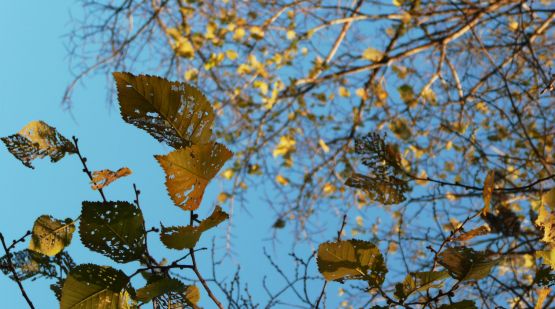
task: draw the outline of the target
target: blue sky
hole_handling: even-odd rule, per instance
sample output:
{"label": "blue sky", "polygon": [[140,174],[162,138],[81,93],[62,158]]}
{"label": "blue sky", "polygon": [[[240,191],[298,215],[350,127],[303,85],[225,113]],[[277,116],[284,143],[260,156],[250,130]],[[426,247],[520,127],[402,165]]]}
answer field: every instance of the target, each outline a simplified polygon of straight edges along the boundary
{"label": "blue sky", "polygon": [[[132,175],[111,185],[106,191],[109,200],[133,200],[132,184],[136,183],[142,192],[141,203],[147,227],[158,226],[161,221],[165,226],[184,224],[188,214],[173,206],[165,191],[163,172],[152,156],[172,151],[169,147],[160,144],[144,132],[123,122],[116,107],[107,105],[106,79],[102,76],[89,77],[75,90],[74,107],[70,113],[61,108],[60,103],[64,89],[71,80],[64,35],[72,29],[69,24],[70,12],[78,16],[80,9],[70,0],[52,1],[0,1],[0,36],[2,43],[0,50],[0,136],[12,135],[31,120],[44,120],[68,138],[74,135],[79,137],[81,150],[89,160],[89,166],[93,171],[107,168],[115,170],[126,165],[134,171]],[[54,165],[47,160],[34,161],[35,170],[27,169],[2,146],[0,150],[0,186],[2,190],[0,229],[8,241],[18,238],[31,228],[36,217],[48,213],[59,219],[78,217],[82,200],[99,200],[98,194],[90,189],[88,181],[76,156],[65,158]],[[261,287],[262,277],[266,274],[273,279],[269,281],[269,287],[280,288],[283,283],[277,274],[273,272],[263,255],[263,247],[267,249],[286,270],[292,263],[288,255],[291,249],[291,239],[282,236],[282,242],[275,247],[268,239],[271,235],[271,226],[275,219],[273,212],[255,194],[250,194],[248,212],[237,208],[234,214],[233,240],[234,254],[221,269],[221,277],[232,277],[238,264],[241,266],[242,278],[262,304],[266,298]],[[49,281],[23,282],[37,308],[57,308],[57,302],[49,288]],[[3,308],[26,308],[25,303],[15,283],[4,276],[0,276],[0,286],[3,296]],[[69,250],[78,263],[92,262],[103,265],[114,265],[110,260],[83,247],[76,232]],[[214,181],[207,191],[200,215],[205,217],[215,205],[213,199],[221,189],[221,185]],[[212,237],[216,237],[217,248],[224,246],[225,226],[213,230],[201,240],[201,246],[210,246]],[[157,239],[152,238],[149,242],[156,258],[180,256],[176,252],[165,249]],[[207,267],[210,263],[210,253],[198,253],[198,261]],[[138,265],[130,263],[121,268],[129,273]],[[327,289],[330,297],[335,298],[337,285]],[[309,288],[315,297],[321,288],[319,284]],[[300,256],[308,254],[307,246],[296,249]],[[211,308],[206,295],[202,294],[204,308]],[[24,250],[28,242],[17,247]]]}

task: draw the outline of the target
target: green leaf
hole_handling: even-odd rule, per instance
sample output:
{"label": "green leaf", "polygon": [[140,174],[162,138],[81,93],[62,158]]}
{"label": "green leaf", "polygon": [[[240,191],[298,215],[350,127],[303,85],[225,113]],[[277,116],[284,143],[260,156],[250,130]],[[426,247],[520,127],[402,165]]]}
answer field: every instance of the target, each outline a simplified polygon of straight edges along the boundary
{"label": "green leaf", "polygon": [[30,168],[35,168],[31,165],[31,161],[37,158],[42,158],[49,156],[52,162],[56,162],[63,158],[66,153],[76,153],[75,146],[67,139],[56,131],[56,129],[41,121],[33,121],[28,124],[16,134],[1,138],[4,143],[12,154],[26,166]]}
{"label": "green leaf", "polygon": [[129,284],[129,278],[122,272],[110,267],[91,264],[85,264],[75,267],[69,274],[63,285],[60,308],[63,309],[76,308],[115,309],[131,308],[130,301],[130,296],[134,293]]}
{"label": "green leaf", "polygon": [[216,206],[216,207],[212,214],[201,222],[197,227],[190,226],[168,227],[162,226],[160,236],[161,241],[169,248],[180,250],[194,248],[202,233],[218,225],[229,218],[228,214],[222,211],[221,206]]}
{"label": "green leaf", "polygon": [[92,250],[105,255],[120,263],[124,263],[141,259],[146,249],[145,242],[146,235],[143,216],[141,210],[134,205],[127,202],[90,202],[86,201],[82,203],[81,221],[79,231],[82,242],[85,246]]}
{"label": "green leaf", "polygon": [[426,290],[429,288],[441,287],[441,284],[434,284],[434,282],[440,280],[445,279],[449,277],[449,273],[446,271],[434,271],[432,272],[414,272],[407,275],[402,283],[398,283],[395,287],[396,287],[395,296],[399,299],[405,299],[411,294],[415,292]]}
{"label": "green leaf", "polygon": [[170,81],[159,77],[144,75],[135,76],[129,73],[117,72],[113,74],[116,82],[121,113],[124,120],[146,131],[159,141],[164,142],[177,149],[195,144],[203,144],[208,142],[211,138],[214,115],[212,107],[204,95],[196,88],[184,83]]}
{"label": "green leaf", "polygon": [[411,108],[416,106],[417,102],[415,98],[414,90],[413,90],[412,86],[411,86],[407,84],[402,84],[398,89],[400,96],[404,103]]}
{"label": "green leaf", "polygon": [[478,280],[488,276],[492,268],[500,262],[500,259],[496,260],[490,260],[485,252],[477,252],[470,248],[462,247],[455,247],[453,248],[449,248],[439,254],[438,259],[439,264],[446,268],[451,276],[456,279],[461,281],[468,280]]}
{"label": "green leaf", "polygon": [[194,210],[199,207],[206,187],[209,182],[218,172],[225,163],[234,154],[221,144],[212,142],[204,145],[194,145],[187,148],[176,150],[166,155],[157,155],[155,157],[166,173],[166,188],[175,205],[185,210]]}
{"label": "green leaf", "polygon": [[457,302],[450,304],[445,304],[440,306],[439,309],[477,309],[477,308],[474,301],[466,300],[462,300],[464,301]]}
{"label": "green leaf", "polygon": [[32,238],[28,249],[50,256],[53,256],[57,254],[70,244],[75,227],[74,222],[70,219],[66,219],[65,221],[57,220],[47,215],[42,215],[35,221],[32,232]]}
{"label": "green leaf", "polygon": [[184,284],[179,280],[167,277],[165,277],[158,280],[149,283],[144,287],[138,290],[137,291],[135,299],[145,303],[150,301],[155,298],[168,293],[173,292],[184,293],[186,288]]}
{"label": "green leaf", "polygon": [[341,282],[344,280],[363,280],[368,281],[371,287],[381,286],[384,280],[387,269],[382,256],[377,247],[370,242],[358,240],[344,240],[346,241],[328,242],[320,244],[317,255],[317,264],[320,272],[326,280],[333,280]]}

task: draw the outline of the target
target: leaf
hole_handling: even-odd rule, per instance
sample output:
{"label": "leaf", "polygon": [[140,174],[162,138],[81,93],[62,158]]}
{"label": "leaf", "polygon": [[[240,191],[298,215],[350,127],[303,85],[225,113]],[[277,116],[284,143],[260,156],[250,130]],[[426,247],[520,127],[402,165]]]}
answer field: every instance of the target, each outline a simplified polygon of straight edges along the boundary
{"label": "leaf", "polygon": [[154,307],[162,309],[163,308],[171,309],[176,308],[192,308],[196,309],[200,307],[196,306],[200,299],[200,293],[198,288],[194,285],[185,286],[184,292],[180,293],[172,292],[162,295],[158,297],[153,300]]}
{"label": "leaf", "polygon": [[287,136],[281,136],[279,142],[276,147],[273,151],[272,154],[274,158],[275,158],[279,156],[285,156],[295,151],[296,149],[296,142],[294,138]]}
{"label": "leaf", "polygon": [[379,61],[382,59],[383,55],[384,54],[380,51],[376,49],[372,48],[368,48],[363,52],[362,57],[364,59],[369,60],[375,62]]}
{"label": "leaf", "polygon": [[[15,269],[18,277],[20,280],[24,280],[39,276],[53,278],[57,276],[57,268],[53,258],[44,255],[27,249],[21,251],[10,253],[10,258]],[[4,274],[9,276],[12,280],[14,279],[8,261],[7,256],[3,256],[0,260],[0,269]]]}
{"label": "leaf", "polygon": [[347,186],[364,190],[368,193],[371,200],[377,201],[385,205],[397,204],[406,200],[405,194],[409,189],[408,185],[405,181],[392,176],[378,175],[367,176],[356,173],[346,180],[345,184]]}
{"label": "leaf", "polygon": [[550,210],[555,210],[555,188],[553,188],[546,193],[542,195],[541,199],[542,203],[550,207],[552,209]]}
{"label": "leaf", "polygon": [[483,225],[467,232],[452,240],[459,241],[466,241],[470,240],[475,237],[483,235],[485,235],[491,232],[491,228],[486,224]]}
{"label": "leaf", "polygon": [[202,145],[196,145],[183,149],[176,150],[166,155],[159,155],[155,156],[159,163],[166,173],[166,186],[169,194],[175,205],[185,210],[194,210],[199,207],[206,187],[209,182],[218,172],[227,160],[232,157],[232,152],[228,150],[225,146],[214,142]]}
{"label": "leaf", "polygon": [[543,304],[545,301],[551,290],[550,288],[540,288],[542,289],[538,289],[537,292],[538,298],[535,306],[534,309],[541,309],[543,308]]}
{"label": "leaf", "polygon": [[490,170],[487,175],[484,182],[483,191],[483,195],[484,207],[481,214],[486,215],[489,211],[490,205],[495,183],[495,172],[494,170]]}
{"label": "leaf", "polygon": [[65,221],[57,220],[47,215],[42,215],[35,221],[32,232],[32,238],[29,245],[29,249],[43,254],[49,256],[53,256],[57,254],[70,244],[75,227],[74,222],[70,219],[66,219]]}
{"label": "leaf", "polygon": [[204,95],[196,88],[185,83],[171,82],[159,77],[144,75],[135,76],[129,73],[117,72],[114,75],[116,82],[121,113],[124,120],[146,131],[159,141],[166,143],[175,148],[181,148],[193,144],[206,143],[210,140],[214,114],[212,107]]}
{"label": "leaf", "polygon": [[485,252],[477,252],[470,248],[462,247],[455,247],[453,248],[449,248],[440,253],[438,257],[438,263],[447,269],[452,277],[460,281],[469,280],[478,280],[488,276],[492,268],[498,264],[501,260],[490,260]]}
{"label": "leaf", "polygon": [[184,284],[179,280],[167,277],[165,277],[158,280],[149,283],[144,287],[138,290],[137,291],[135,299],[145,303],[150,301],[155,298],[167,293],[174,292],[184,292],[186,288]]}
{"label": "leaf", "polygon": [[228,214],[222,211],[221,206],[216,206],[216,207],[212,214],[201,222],[197,227],[189,226],[167,227],[162,226],[160,236],[161,241],[169,248],[180,250],[194,248],[202,233],[218,225],[229,218]]}
{"label": "leaf", "polygon": [[145,239],[146,235],[143,216],[141,210],[134,205],[127,202],[92,202],[86,201],[82,203],[81,222],[79,231],[82,243],[88,248],[105,255],[120,263],[124,263],[141,259],[145,251]]}
{"label": "leaf", "polygon": [[429,288],[441,287],[441,284],[432,284],[436,281],[444,279],[449,278],[449,273],[446,271],[433,271],[431,272],[417,272],[409,273],[405,278],[403,282],[396,285],[395,288],[396,288],[395,295],[398,299],[405,299],[411,294],[415,292],[426,290]]}
{"label": "leaf", "polygon": [[4,143],[10,152],[27,167],[34,168],[30,162],[37,158],[42,158],[49,156],[52,162],[56,162],[63,158],[66,153],[76,153],[75,145],[56,131],[56,129],[41,121],[33,121],[29,123],[16,134],[1,138]]}
{"label": "leaf", "polygon": [[477,309],[477,308],[474,301],[468,300],[464,300],[462,301],[449,304],[444,304],[437,308],[441,309]]}
{"label": "leaf", "polygon": [[395,146],[390,144],[386,144],[382,137],[377,133],[373,132],[364,137],[355,139],[355,152],[360,158],[362,162],[369,170],[368,176],[357,173],[347,179],[345,185],[356,188],[363,189],[368,192],[371,200],[376,200],[383,204],[396,204],[402,202],[406,199],[405,194],[410,189],[407,182],[404,179],[400,178],[404,173],[401,166],[399,153]]}
{"label": "leaf", "polygon": [[542,258],[543,260],[543,264],[548,265],[553,269],[555,269],[555,249],[549,249],[551,250],[540,251],[536,251],[535,253],[537,258]]}
{"label": "leaf", "polygon": [[387,269],[385,265],[384,260],[378,248],[370,242],[358,240],[345,240],[347,241],[328,242],[320,244],[317,254],[317,263],[319,271],[324,277],[328,281],[332,280],[341,282],[344,280],[363,280],[367,281],[371,287],[378,287],[383,283]]}
{"label": "leaf", "polygon": [[417,100],[416,100],[413,88],[410,85],[406,84],[402,84],[398,89],[400,96],[404,103],[411,108],[415,107],[417,104]]}
{"label": "leaf", "polygon": [[545,206],[540,206],[539,212],[535,224],[543,228],[544,234],[543,238],[541,240],[549,244],[555,244],[555,216],[552,211],[551,211]]}
{"label": "leaf", "polygon": [[128,168],[124,167],[119,169],[115,172],[108,169],[106,169],[99,171],[94,171],[92,174],[92,189],[95,190],[101,189],[107,186],[119,178],[127,176],[133,172]]}
{"label": "leaf", "polygon": [[61,309],[72,308],[80,308],[111,309],[116,308],[120,309],[127,308],[132,308],[129,304],[132,291],[129,284],[129,278],[122,272],[110,267],[91,264],[84,264],[78,266],[70,272],[63,285],[60,307]]}

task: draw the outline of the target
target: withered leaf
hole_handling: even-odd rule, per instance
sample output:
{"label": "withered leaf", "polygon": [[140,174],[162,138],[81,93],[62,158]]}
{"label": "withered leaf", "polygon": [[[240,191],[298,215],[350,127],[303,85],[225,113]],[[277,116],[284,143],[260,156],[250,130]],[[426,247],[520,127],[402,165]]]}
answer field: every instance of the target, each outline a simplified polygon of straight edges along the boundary
{"label": "withered leaf", "polygon": [[49,256],[53,256],[57,254],[70,244],[75,227],[74,222],[70,219],[66,219],[65,221],[57,220],[48,215],[43,215],[36,219],[33,228],[31,241],[29,245],[29,249],[43,254]]}
{"label": "withered leaf", "polygon": [[482,211],[483,216],[489,212],[489,211],[492,195],[494,190],[495,180],[495,171],[491,169],[488,173],[484,182],[483,191],[483,195],[484,207]]}
{"label": "withered leaf", "polygon": [[202,233],[218,225],[229,218],[228,214],[222,211],[221,207],[217,206],[211,215],[205,219],[201,221],[199,225],[195,227],[191,226],[162,227],[160,235],[161,241],[169,248],[181,250],[194,248]]}
{"label": "withered leaf", "polygon": [[378,287],[383,283],[387,269],[382,255],[377,247],[370,242],[358,240],[343,240],[345,241],[329,242],[323,243],[319,245],[317,256],[317,263],[319,271],[324,277],[327,280],[343,281],[344,280],[364,280],[368,282],[371,287]]}
{"label": "withered leaf", "polygon": [[56,162],[63,158],[66,153],[76,153],[75,146],[67,139],[56,131],[56,129],[41,121],[33,121],[29,123],[16,134],[1,138],[4,143],[12,154],[26,166],[30,168],[35,168],[31,165],[31,161],[37,158],[42,158],[49,156],[52,162]]}
{"label": "withered leaf", "polygon": [[158,77],[146,75],[136,76],[132,74],[123,72],[117,72],[113,74],[116,82],[121,113],[124,120],[146,131],[159,141],[164,142],[177,149],[195,144],[204,144],[210,140],[214,114],[212,107],[204,95],[196,88],[185,83],[174,82]]}
{"label": "withered leaf", "polygon": [[478,252],[470,248],[462,247],[455,247],[453,248],[448,248],[439,254],[438,259],[439,264],[446,268],[452,277],[460,281],[467,280],[479,280],[490,274],[491,269],[499,263],[501,259],[495,260],[489,259],[486,253],[482,252]]}
{"label": "withered leaf", "polygon": [[159,163],[166,173],[166,186],[169,194],[176,206],[186,210],[194,210],[199,207],[206,187],[209,182],[217,173],[227,160],[232,157],[232,152],[227,149],[224,145],[213,142],[201,145],[194,145],[190,147],[176,150],[166,155],[159,155],[155,156]]}
{"label": "withered leaf", "polygon": [[145,240],[146,234],[142,212],[139,208],[132,204],[120,201],[114,202],[92,202],[86,201],[82,203],[81,220],[79,231],[82,243],[88,248],[105,255],[120,263],[124,263],[141,259],[145,251]]}
{"label": "withered leaf", "polygon": [[133,172],[129,168],[125,167],[119,169],[115,172],[108,169],[97,171],[92,172],[93,179],[92,177],[92,184],[91,186],[93,190],[101,189],[107,186],[119,178],[127,176]]}

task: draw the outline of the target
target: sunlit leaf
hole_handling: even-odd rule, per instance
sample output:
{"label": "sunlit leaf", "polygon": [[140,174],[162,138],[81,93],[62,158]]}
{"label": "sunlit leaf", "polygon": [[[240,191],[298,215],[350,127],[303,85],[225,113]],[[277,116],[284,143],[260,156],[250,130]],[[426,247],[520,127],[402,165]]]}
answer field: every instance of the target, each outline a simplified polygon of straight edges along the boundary
{"label": "sunlit leaf", "polygon": [[317,264],[320,272],[326,280],[333,280],[342,282],[344,280],[363,280],[367,281],[371,287],[378,287],[383,283],[387,269],[385,265],[384,260],[378,248],[373,244],[369,242],[358,240],[344,240],[346,241],[328,242],[319,245],[317,256]]}
{"label": "sunlit leaf", "polygon": [[79,231],[82,243],[88,248],[105,255],[117,262],[123,263],[141,259],[145,251],[145,239],[146,235],[143,216],[141,210],[134,205],[127,202],[93,202],[85,201],[82,206],[81,219]]}
{"label": "sunlit leaf", "polygon": [[129,278],[122,272],[111,267],[88,264],[76,266],[69,274],[63,285],[60,306],[61,309],[78,308],[112,309],[116,308],[120,309],[127,308],[131,308],[130,303],[130,293],[132,290],[129,285]]}
{"label": "sunlit leaf", "polygon": [[555,210],[555,188],[553,188],[546,193],[542,195],[541,199],[542,203],[550,207],[552,209],[550,210]]}
{"label": "sunlit leaf", "polygon": [[10,152],[27,167],[32,168],[31,161],[37,158],[42,158],[49,156],[52,162],[56,162],[63,158],[66,153],[76,153],[75,146],[67,139],[56,131],[56,129],[41,121],[32,121],[23,128],[16,134],[1,138],[4,143]]}
{"label": "sunlit leaf", "polygon": [[398,299],[405,299],[413,293],[416,292],[426,290],[430,288],[438,288],[442,286],[441,284],[434,284],[436,281],[448,278],[450,277],[448,271],[434,271],[432,272],[419,272],[409,273],[405,278],[403,282],[396,285],[395,288],[396,288],[395,295]]}
{"label": "sunlit leaf", "polygon": [[551,268],[555,270],[555,249],[549,249],[551,250],[537,251],[535,252],[537,258],[542,258],[543,260],[543,264],[550,266]]}
{"label": "sunlit leaf", "polygon": [[466,241],[470,240],[475,237],[487,234],[491,232],[491,228],[486,224],[485,224],[460,235],[460,236],[454,239],[454,240],[459,241]]}
{"label": "sunlit leaf", "polygon": [[115,172],[107,169],[99,171],[94,171],[92,174],[93,177],[92,182],[92,189],[95,190],[101,189],[107,186],[119,178],[127,176],[133,172],[129,168],[125,167],[119,169]]}
{"label": "sunlit leaf", "polygon": [[49,256],[53,256],[57,254],[70,244],[75,227],[74,222],[70,219],[66,219],[65,221],[57,220],[47,215],[42,215],[35,221],[32,232],[32,238],[29,245],[29,249],[43,254]]}
{"label": "sunlit leaf", "polygon": [[221,207],[217,206],[211,215],[205,219],[201,221],[197,227],[191,226],[162,227],[160,235],[161,241],[169,248],[180,250],[194,248],[202,233],[218,225],[229,218],[228,214],[222,211]]}
{"label": "sunlit leaf", "polygon": [[362,58],[368,60],[376,62],[381,60],[383,56],[383,53],[380,51],[376,49],[372,48],[368,48],[363,52],[362,57]]}
{"label": "sunlit leaf", "polygon": [[166,155],[159,155],[155,156],[158,161],[166,173],[166,186],[169,194],[176,206],[186,210],[194,210],[199,207],[206,187],[209,182],[218,172],[227,160],[232,157],[232,152],[228,150],[225,146],[214,142],[201,145],[196,145],[183,149],[176,150]]}
{"label": "sunlit leaf", "polygon": [[439,264],[446,268],[452,277],[458,280],[478,280],[488,276],[492,268],[498,264],[500,260],[492,260],[488,258],[486,253],[474,251],[473,249],[464,247],[455,247],[453,248],[448,248],[439,254],[438,259]]}
{"label": "sunlit leaf", "polygon": [[162,78],[145,75],[135,76],[129,73],[115,72],[114,76],[116,80],[121,113],[124,120],[146,131],[159,141],[164,142],[175,148],[181,148],[192,144],[207,143],[211,137],[214,115],[212,107],[204,95],[197,89],[185,83],[170,82]]}
{"label": "sunlit leaf", "polygon": [[537,294],[538,294],[538,298],[535,307],[534,305],[534,309],[542,309],[543,307],[543,305],[547,297],[551,291],[551,289],[549,288],[540,288],[542,289],[538,289]]}
{"label": "sunlit leaf", "polygon": [[179,293],[177,292],[170,292],[165,294],[158,297],[153,300],[154,307],[158,309],[178,309],[191,308],[196,309],[200,307],[196,306],[200,299],[200,293],[198,288],[194,285],[185,286],[184,292]]}
{"label": "sunlit leaf", "polygon": [[482,211],[483,216],[489,212],[489,210],[492,196],[494,188],[495,182],[495,171],[491,170],[488,173],[484,182],[483,191],[483,195],[484,207]]}
{"label": "sunlit leaf", "polygon": [[549,244],[555,244],[555,216],[551,210],[550,212],[550,208],[544,205],[539,208],[538,216],[535,223],[543,229],[544,234],[541,240]]}

